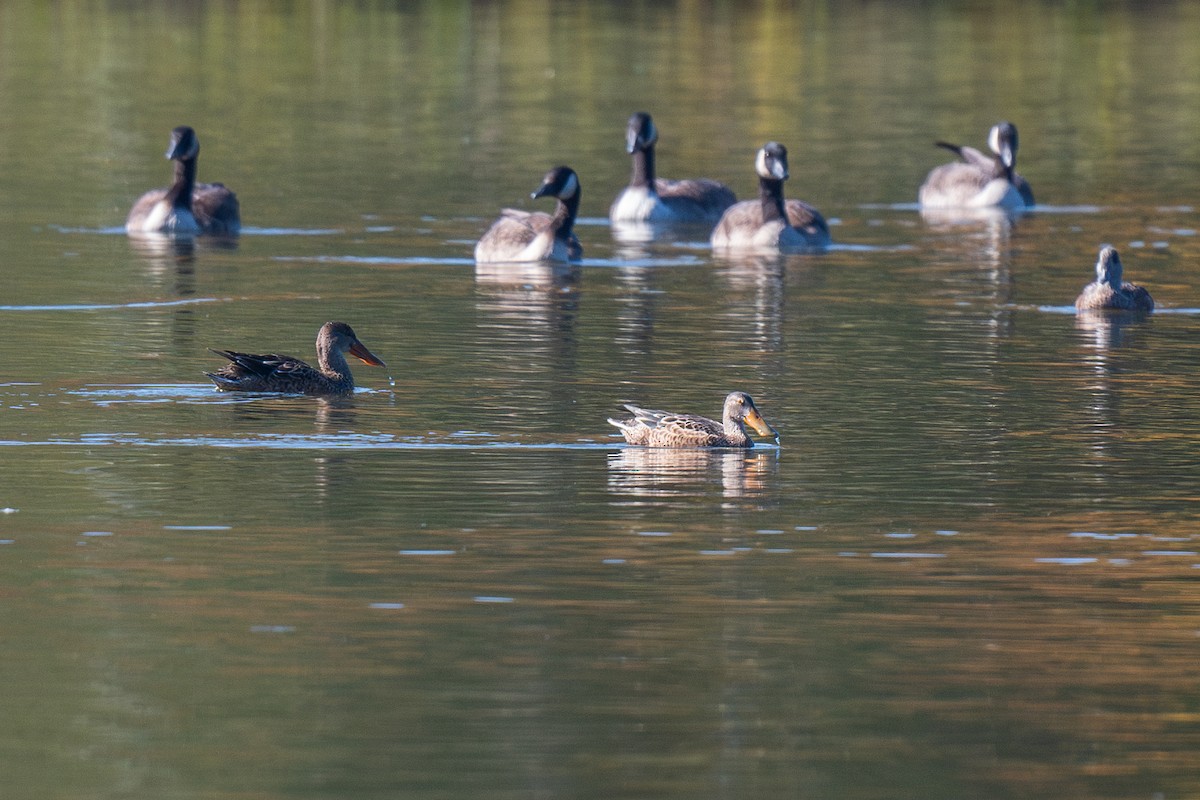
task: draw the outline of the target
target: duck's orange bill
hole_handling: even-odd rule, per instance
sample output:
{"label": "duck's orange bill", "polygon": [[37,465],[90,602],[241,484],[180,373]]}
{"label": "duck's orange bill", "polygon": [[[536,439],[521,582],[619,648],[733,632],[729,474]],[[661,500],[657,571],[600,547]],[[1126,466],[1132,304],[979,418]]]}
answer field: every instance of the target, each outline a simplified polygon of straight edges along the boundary
{"label": "duck's orange bill", "polygon": [[751,409],[749,413],[745,416],[745,420],[760,436],[772,436],[778,439],[778,433],[770,426],[756,409]]}
{"label": "duck's orange bill", "polygon": [[382,367],[386,366],[385,362],[378,358],[359,342],[355,341],[349,349],[350,353],[365,363],[372,366]]}

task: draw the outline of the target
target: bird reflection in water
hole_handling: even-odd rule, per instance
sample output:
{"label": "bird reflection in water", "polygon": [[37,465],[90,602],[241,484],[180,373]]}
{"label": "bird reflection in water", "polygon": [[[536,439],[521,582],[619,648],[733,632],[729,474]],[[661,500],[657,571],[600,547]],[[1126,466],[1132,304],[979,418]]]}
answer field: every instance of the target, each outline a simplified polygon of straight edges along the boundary
{"label": "bird reflection in water", "polygon": [[475,276],[477,291],[481,299],[477,305],[481,311],[512,322],[543,324],[551,328],[559,327],[566,319],[573,320],[578,307],[579,287],[581,272],[577,263],[530,262],[526,263],[475,263]]}
{"label": "bird reflection in water", "polygon": [[130,247],[146,262],[148,273],[157,280],[164,282],[168,276],[174,276],[173,292],[177,297],[189,297],[195,294],[195,273],[194,266],[196,250],[196,240],[192,237],[177,237],[165,235],[145,235],[129,238]]}
{"label": "bird reflection in water", "polygon": [[[145,264],[147,276],[177,299],[185,300],[196,296],[196,261],[198,253],[232,250],[238,247],[237,236],[207,236],[198,238],[190,236],[176,236],[164,234],[140,234],[127,238],[131,249],[139,255]],[[173,306],[170,312],[172,353],[177,357],[191,356],[197,346],[194,308],[187,305]]]}
{"label": "bird reflection in water", "polygon": [[1108,487],[1120,484],[1119,467],[1121,459],[1113,457],[1113,447],[1118,446],[1126,431],[1121,424],[1121,381],[1115,377],[1126,370],[1126,365],[1120,354],[1136,337],[1132,335],[1147,318],[1144,313],[1116,310],[1084,310],[1076,313],[1074,326],[1087,350],[1081,356],[1082,365],[1090,371],[1092,379],[1081,387],[1088,393],[1082,405],[1086,410],[1086,423],[1078,429],[1085,442],[1093,466],[1089,478],[1096,487],[1103,487],[1101,494],[1107,497]]}
{"label": "bird reflection in water", "polygon": [[754,498],[764,494],[772,482],[771,477],[778,472],[779,449],[752,451],[736,449],[669,449],[630,447],[611,453],[608,458],[608,489],[615,495],[644,500],[705,497],[712,495],[714,488],[719,486],[721,497],[728,500]]}
{"label": "bird reflection in water", "polygon": [[[679,222],[675,223],[659,222],[611,222],[611,234],[617,245],[614,251],[615,255],[625,261],[643,261],[657,257],[678,258],[678,248],[683,247],[692,247],[698,251],[708,251],[713,224]],[[654,248],[655,244],[664,245],[657,253]]]}
{"label": "bird reflection in water", "polygon": [[726,304],[723,311],[735,320],[738,328],[745,331],[753,331],[753,343],[764,352],[777,352],[784,349],[784,319],[785,279],[789,265],[798,270],[803,268],[811,257],[807,255],[757,254],[723,254],[716,257],[717,275],[727,285],[727,296],[738,301]]}
{"label": "bird reflection in water", "polygon": [[1125,344],[1127,335],[1135,330],[1138,325],[1146,319],[1146,315],[1131,311],[1090,310],[1077,312],[1074,325],[1086,344],[1094,350],[1096,354],[1094,361],[1098,364],[1106,362],[1105,355],[1108,350],[1121,347]]}
{"label": "bird reflection in water", "polygon": [[[523,389],[533,393],[533,397],[513,398],[513,405],[507,411],[516,418],[526,419],[533,410],[557,407],[571,401],[569,381],[555,378],[575,374],[578,351],[579,288],[581,272],[577,265],[568,263],[532,262],[528,263],[475,264],[477,324],[479,331],[472,344],[495,369],[485,381],[493,381],[509,397],[514,384],[513,375],[520,375]],[[528,380],[531,374],[548,376],[540,382]]]}
{"label": "bird reflection in water", "polygon": [[185,298],[195,295],[195,262],[197,254],[212,251],[227,251],[237,249],[239,239],[235,236],[207,236],[198,238],[189,236],[174,236],[163,234],[141,234],[127,238],[130,246],[145,262],[150,276],[162,282],[171,275],[175,278],[171,288],[175,296]]}
{"label": "bird reflection in water", "polygon": [[922,207],[919,211],[920,216],[930,229],[941,232],[954,232],[972,228],[977,228],[991,233],[1001,229],[1006,235],[1025,212],[1021,209],[1008,209],[997,207],[963,207],[929,208]]}

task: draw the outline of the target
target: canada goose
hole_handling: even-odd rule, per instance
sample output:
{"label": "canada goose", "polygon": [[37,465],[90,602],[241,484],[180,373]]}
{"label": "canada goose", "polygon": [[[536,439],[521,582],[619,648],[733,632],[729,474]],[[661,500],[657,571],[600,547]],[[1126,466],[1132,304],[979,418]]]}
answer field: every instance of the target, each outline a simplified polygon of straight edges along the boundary
{"label": "canada goose", "polygon": [[716,249],[745,249],[768,250],[793,249],[823,249],[831,243],[827,223],[817,209],[799,200],[783,200],[783,182],[789,177],[786,147],[776,142],[769,142],[758,151],[756,159],[756,171],[759,176],[759,199],[742,201],[725,210],[712,235],[711,244]]}
{"label": "canada goose", "polygon": [[988,143],[993,155],[986,154],[972,147],[939,141],[934,143],[959,155],[962,160],[933,168],[919,190],[919,203],[926,208],[983,207],[998,207],[1017,209],[1034,206],[1034,197],[1027,181],[1015,172],[1018,137],[1016,127],[1005,120],[993,126],[989,134]]}
{"label": "canada goose", "polygon": [[729,447],[750,448],[754,446],[745,429],[747,423],[761,436],[773,436],[778,443],[778,433],[763,419],[750,396],[744,392],[736,391],[727,395],[724,404],[722,422],[700,416],[645,409],[631,404],[623,405],[634,417],[627,420],[607,419],[609,423],[617,427],[629,444],[673,448],[706,447]]}
{"label": "canada goose", "polygon": [[1110,246],[1102,247],[1095,267],[1097,280],[1085,286],[1075,301],[1077,311],[1104,310],[1104,309],[1149,312],[1154,309],[1154,300],[1145,288],[1123,281],[1123,268],[1118,252]]}
{"label": "canada goose", "polygon": [[675,181],[655,177],[655,146],[659,135],[650,114],[637,111],[629,120],[626,135],[627,152],[632,155],[632,173],[629,184],[617,197],[611,205],[609,215],[613,222],[712,223],[718,222],[725,209],[737,202],[735,194],[725,185],[713,180],[701,178]]}
{"label": "canada goose", "polygon": [[345,356],[347,351],[368,365],[386,367],[384,362],[371,353],[361,342],[347,323],[330,321],[324,324],[319,330],[316,341],[318,360],[315,368],[297,358],[279,354],[260,355],[213,349],[210,351],[228,359],[231,363],[217,371],[205,373],[214,383],[218,391],[293,393],[315,395],[342,394],[354,391],[354,381]]}
{"label": "canada goose", "polygon": [[579,261],[582,257],[582,247],[573,230],[580,202],[581,188],[577,174],[569,166],[559,166],[547,172],[540,187],[531,194],[532,199],[552,196],[558,199],[554,215],[511,209],[503,209],[500,216],[483,235],[475,247],[474,256],[477,262]]}
{"label": "canada goose", "polygon": [[195,180],[199,142],[194,130],[186,125],[173,129],[165,157],[175,161],[174,180],[169,188],[146,191],[134,204],[127,218],[126,231],[130,233],[223,234],[236,234],[240,229],[240,208],[236,195],[221,183],[197,184]]}

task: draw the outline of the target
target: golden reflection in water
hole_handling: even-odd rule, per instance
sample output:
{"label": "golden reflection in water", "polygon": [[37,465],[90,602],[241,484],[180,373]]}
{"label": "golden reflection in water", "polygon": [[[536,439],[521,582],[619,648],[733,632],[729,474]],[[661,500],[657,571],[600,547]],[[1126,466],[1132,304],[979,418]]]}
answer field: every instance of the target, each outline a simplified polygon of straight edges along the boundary
{"label": "golden reflection in water", "polygon": [[1106,367],[1108,351],[1122,346],[1125,342],[1125,329],[1131,326],[1135,328],[1141,320],[1134,313],[1100,310],[1084,310],[1076,313],[1074,324],[1086,343],[1094,352],[1093,364],[1099,369]]}
{"label": "golden reflection in water", "polygon": [[1121,370],[1116,358],[1118,351],[1127,344],[1126,328],[1136,329],[1145,316],[1126,312],[1098,310],[1076,312],[1074,325],[1088,351],[1083,356],[1083,365],[1090,370],[1092,379],[1083,387],[1088,393],[1086,404],[1087,413],[1086,430],[1088,453],[1093,467],[1093,480],[1101,486],[1112,480],[1115,467],[1112,456],[1113,445],[1118,442],[1122,432],[1120,418],[1121,394],[1118,376]]}
{"label": "golden reflection in water", "polygon": [[608,490],[615,495],[641,499],[688,498],[710,494],[713,487],[719,486],[722,497],[728,500],[750,498],[762,493],[770,484],[770,479],[778,470],[779,450],[685,449],[626,447],[608,456]]}

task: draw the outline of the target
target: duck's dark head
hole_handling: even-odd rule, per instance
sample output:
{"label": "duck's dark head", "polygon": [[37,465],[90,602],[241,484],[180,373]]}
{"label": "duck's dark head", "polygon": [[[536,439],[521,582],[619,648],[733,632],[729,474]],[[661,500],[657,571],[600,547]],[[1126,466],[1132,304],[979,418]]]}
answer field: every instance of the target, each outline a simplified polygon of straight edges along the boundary
{"label": "duck's dark head", "polygon": [[195,159],[199,151],[199,142],[194,130],[188,126],[179,126],[172,130],[169,146],[165,154],[166,159],[182,161]]}
{"label": "duck's dark head", "polygon": [[787,150],[785,146],[777,142],[772,141],[764,145],[757,153],[755,168],[758,175],[763,179],[783,181],[789,177],[787,155]]}
{"label": "duck's dark head", "polygon": [[349,353],[368,365],[383,367],[387,365],[372,353],[361,343],[351,327],[343,322],[332,321],[324,324],[318,333],[317,342],[317,348],[320,353],[330,350]]}
{"label": "duck's dark head", "polygon": [[989,134],[989,147],[999,157],[1006,168],[1011,169],[1015,166],[1015,161],[1018,148],[1018,134],[1015,125],[1007,121],[1002,121],[993,126]]}
{"label": "duck's dark head", "polygon": [[1105,246],[1100,251],[1095,268],[1098,283],[1106,283],[1116,290],[1120,290],[1122,286],[1123,274],[1123,266],[1117,251],[1112,246]]}
{"label": "duck's dark head", "polygon": [[541,186],[530,195],[534,199],[545,197],[555,197],[565,201],[576,196],[580,190],[579,180],[574,170],[566,166],[559,166],[549,171],[544,177]]}
{"label": "duck's dark head", "polygon": [[631,154],[637,151],[648,149],[656,143],[658,137],[657,130],[649,114],[645,112],[637,112],[630,117],[627,128],[627,152]]}

